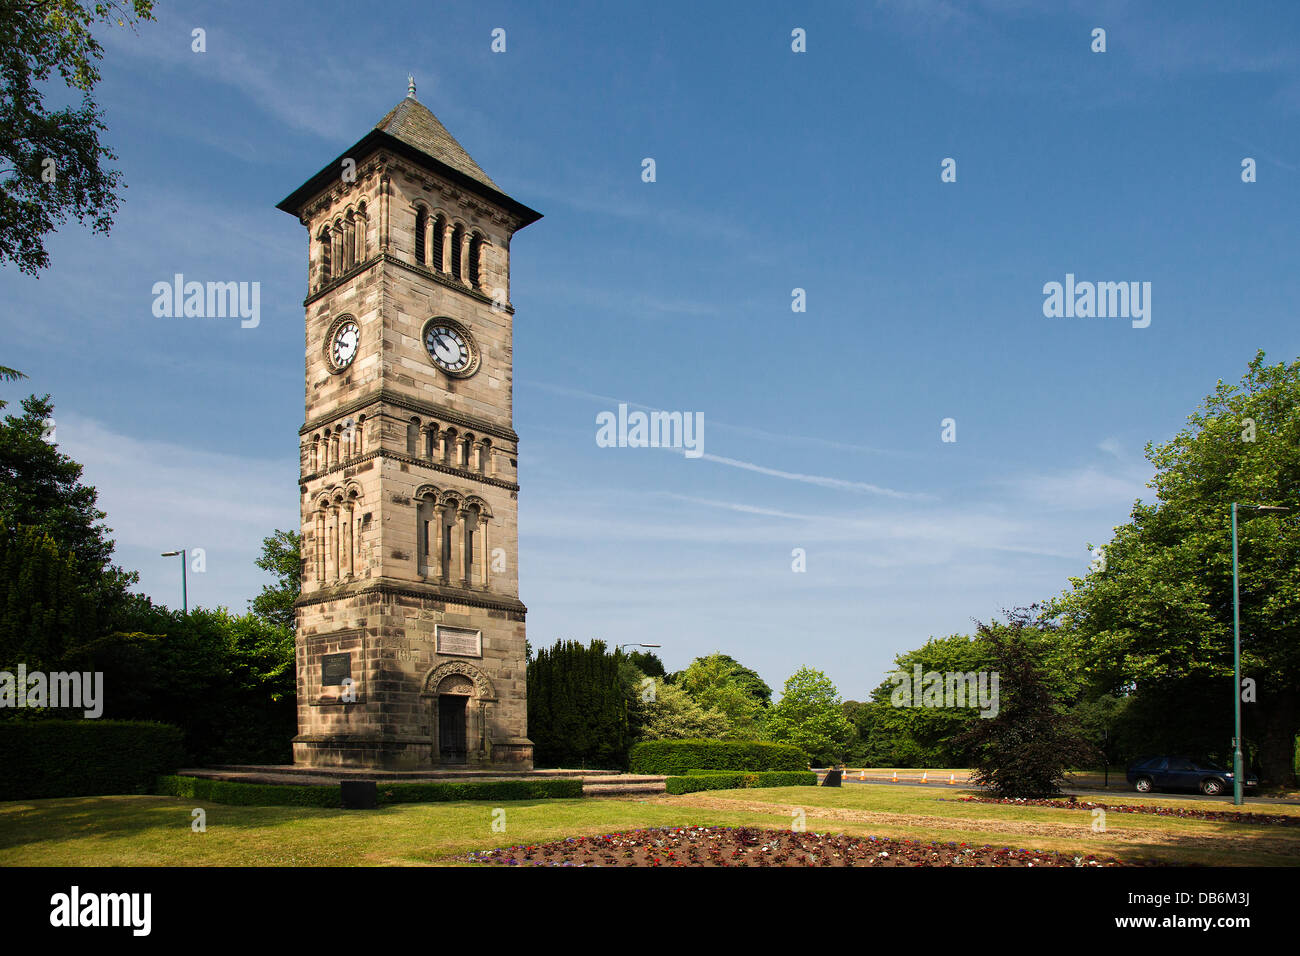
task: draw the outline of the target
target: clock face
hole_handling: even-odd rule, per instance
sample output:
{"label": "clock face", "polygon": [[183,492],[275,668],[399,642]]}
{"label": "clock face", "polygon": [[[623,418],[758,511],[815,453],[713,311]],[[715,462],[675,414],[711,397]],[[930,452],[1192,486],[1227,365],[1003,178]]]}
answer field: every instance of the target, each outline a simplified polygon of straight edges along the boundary
{"label": "clock face", "polygon": [[335,331],[330,346],[330,357],[336,369],[341,370],[349,366],[355,357],[358,349],[359,341],[359,325],[354,321],[349,320],[340,325]]}
{"label": "clock face", "polygon": [[474,361],[474,353],[467,336],[462,330],[451,325],[434,322],[426,327],[424,339],[425,346],[433,363],[446,372],[457,375],[468,374]]}

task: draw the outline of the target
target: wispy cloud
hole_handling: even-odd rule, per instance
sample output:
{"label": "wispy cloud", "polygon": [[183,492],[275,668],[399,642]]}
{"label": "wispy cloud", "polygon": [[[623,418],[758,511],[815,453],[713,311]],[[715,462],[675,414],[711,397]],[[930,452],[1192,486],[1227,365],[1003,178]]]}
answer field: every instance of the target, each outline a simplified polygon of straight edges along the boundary
{"label": "wispy cloud", "polygon": [[[795,434],[774,432],[750,426],[738,425],[709,417],[707,422],[710,429],[716,428],[757,439],[784,444],[793,443],[807,444],[847,451],[905,458],[920,457],[911,453],[878,447],[839,441],[802,433]],[[647,411],[657,411],[662,410],[655,407],[557,384],[529,380],[517,381],[515,386],[536,388],[556,394],[592,401],[611,408],[623,403],[629,407]]]}
{"label": "wispy cloud", "polygon": [[98,420],[72,413],[56,413],[59,449],[84,465],[83,480],[98,489],[100,509],[106,511],[121,565],[141,570],[141,587],[152,593],[173,593],[176,567],[158,557],[160,551],[180,548],[205,550],[206,568],[202,576],[190,572],[190,603],[223,604],[242,611],[245,601],[258,592],[266,577],[253,565],[262,539],[278,528],[297,528],[296,460],[269,461],[212,452],[184,445],[129,436]]}
{"label": "wispy cloud", "polygon": [[901,491],[865,482],[837,478],[803,473],[785,471],[760,465],[755,463],[704,453],[702,459],[727,466],[785,480],[794,481],[831,489],[873,494],[899,499],[914,500],[925,500],[933,497],[927,494]]}

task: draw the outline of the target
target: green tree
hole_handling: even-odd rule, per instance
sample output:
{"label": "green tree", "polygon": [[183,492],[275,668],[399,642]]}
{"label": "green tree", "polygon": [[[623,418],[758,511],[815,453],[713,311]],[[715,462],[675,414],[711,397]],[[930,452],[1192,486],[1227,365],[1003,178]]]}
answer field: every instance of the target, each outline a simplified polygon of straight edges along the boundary
{"label": "green tree", "polygon": [[769,739],[796,745],[807,752],[815,764],[827,765],[839,762],[855,737],[855,729],[844,716],[842,702],[834,685],[823,672],[803,666],[786,681],[780,701],[773,706],[765,724]]}
{"label": "green tree", "polygon": [[102,523],[106,515],[97,508],[97,491],[80,481],[84,468],[47,439],[47,423],[53,418],[53,406],[47,397],[30,396],[22,402],[23,415],[7,415],[0,424],[0,526],[14,533],[20,524],[37,526],[52,537],[61,551],[71,553],[85,582],[102,580],[105,592],[118,591],[139,579],[137,574],[124,572],[110,564],[114,549],[109,528]]}
{"label": "green tree", "polygon": [[640,711],[638,740],[667,739],[727,739],[733,737],[731,724],[725,714],[715,709],[703,707],[680,687],[665,682],[662,677],[654,678],[654,690],[648,701],[643,696],[637,700]]}
{"label": "green tree", "polygon": [[264,538],[261,555],[255,562],[259,568],[274,575],[277,583],[270,585],[264,585],[260,594],[250,601],[250,610],[264,620],[293,632],[296,628],[295,603],[301,592],[301,534],[295,531],[275,530],[271,536]]}
{"label": "green tree", "polygon": [[769,707],[771,703],[772,693],[772,688],[763,681],[756,671],[741,664],[729,655],[717,654],[711,655],[729,668],[732,682],[744,691],[764,708]]}
{"label": "green tree", "polygon": [[752,693],[752,683],[745,677],[737,678],[738,670],[744,670],[732,659],[723,655],[715,654],[695,659],[679,677],[677,685],[706,711],[717,711],[725,715],[730,728],[729,736],[734,739],[759,739],[762,735],[763,704]]}
{"label": "green tree", "polygon": [[535,762],[541,766],[625,768],[631,740],[626,682],[620,666],[626,657],[620,653],[608,654],[603,642],[595,640],[588,647],[573,641],[559,641],[552,647],[538,650],[527,668],[528,730],[534,745]]}
{"label": "green tree", "polygon": [[95,659],[108,689],[104,716],[113,719],[161,720],[182,727],[191,757],[199,763],[277,763],[291,761],[291,740],[297,728],[293,633],[252,613],[236,615],[225,609],[192,608],[187,614],[154,604],[142,595],[133,595],[122,617],[131,639],[106,646]]}
{"label": "green tree", "polygon": [[[99,134],[106,129],[92,95],[100,76],[98,66],[103,50],[93,31],[103,23],[133,28],[138,21],[153,20],[151,0],[84,3],[77,0],[0,0],[0,159],[7,168],[0,169],[0,259],[15,263],[19,270],[33,275],[50,264],[44,238],[70,216],[100,233],[109,232],[118,204],[120,173],[106,167],[117,157],[99,142]],[[56,72],[67,89],[80,96],[80,106],[51,110],[44,105],[43,90]]]}
{"label": "green tree", "polygon": [[[1171,724],[1189,722],[1188,738],[1197,736],[1189,724],[1212,712],[1232,720],[1232,570],[1230,511],[1231,502],[1300,505],[1300,361],[1268,365],[1259,351],[1239,384],[1220,383],[1180,432],[1164,445],[1147,445],[1147,457],[1155,467],[1153,503],[1135,502],[1129,522],[1117,528],[1099,563],[1051,606],[1064,626],[1071,653],[1085,663],[1088,677],[1100,692],[1115,693],[1135,683],[1140,697],[1150,688],[1165,699],[1181,696],[1183,705],[1167,716]],[[1257,744],[1262,780],[1290,785],[1294,782],[1293,742],[1300,725],[1300,524],[1291,518],[1261,517],[1241,523],[1239,536],[1242,654],[1242,675],[1255,681],[1256,702],[1243,704],[1244,738]]]}
{"label": "green tree", "polygon": [[920,648],[898,655],[895,659],[895,671],[872,692],[871,700],[856,710],[853,719],[862,742],[858,750],[866,763],[878,766],[898,766],[939,767],[960,765],[965,759],[960,749],[952,743],[978,716],[975,700],[963,708],[909,706],[914,702],[910,693],[917,674],[940,673],[976,673],[989,671],[990,657],[987,645],[965,635],[953,635],[945,638],[932,638]]}
{"label": "green tree", "polygon": [[100,634],[104,621],[92,595],[83,585],[77,565],[71,554],[60,550],[53,537],[39,527],[21,526],[12,532],[0,527],[0,669],[12,672],[16,664],[23,663],[31,670],[57,670],[76,663]]}
{"label": "green tree", "polygon": [[632,651],[628,656],[629,661],[639,669],[643,675],[651,677],[662,677],[667,673],[661,660],[653,651]]}

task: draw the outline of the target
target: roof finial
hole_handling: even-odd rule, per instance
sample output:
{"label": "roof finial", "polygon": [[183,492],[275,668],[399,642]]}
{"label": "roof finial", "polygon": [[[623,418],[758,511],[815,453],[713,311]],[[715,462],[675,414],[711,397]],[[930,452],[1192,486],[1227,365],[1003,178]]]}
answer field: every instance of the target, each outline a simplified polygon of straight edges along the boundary
{"label": "roof finial", "polygon": [[407,96],[411,98],[415,98],[416,90],[416,84],[412,74],[408,74],[408,91]]}

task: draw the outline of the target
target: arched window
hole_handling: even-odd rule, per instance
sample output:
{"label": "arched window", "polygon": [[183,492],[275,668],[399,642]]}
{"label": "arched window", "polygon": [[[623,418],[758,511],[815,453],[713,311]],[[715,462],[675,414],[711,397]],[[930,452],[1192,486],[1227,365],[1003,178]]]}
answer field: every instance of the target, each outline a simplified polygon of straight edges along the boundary
{"label": "arched window", "polygon": [[324,285],[332,279],[332,237],[329,227],[325,225],[318,235],[320,268],[319,273],[320,280],[318,285]]}
{"label": "arched window", "polygon": [[343,236],[343,226],[341,220],[336,220],[333,226],[331,235],[332,239],[332,249],[331,258],[339,276],[346,270],[343,252],[344,243]]}
{"label": "arched window", "polygon": [[310,473],[314,474],[319,470],[320,440],[319,434],[311,439],[310,454]]}
{"label": "arched window", "polygon": [[363,201],[358,207],[356,215],[356,236],[354,261],[360,263],[366,261],[367,237],[367,229],[368,223],[366,206]]}
{"label": "arched window", "polygon": [[445,236],[447,221],[443,215],[439,214],[435,217],[432,238],[432,267],[441,272],[446,272],[444,251],[445,249]]}
{"label": "arched window", "polygon": [[484,237],[476,232],[471,235],[469,250],[469,284],[476,289],[481,288],[482,265],[480,260],[484,246]]}
{"label": "arched window", "polygon": [[356,573],[356,561],[357,513],[359,509],[359,495],[356,489],[350,489],[344,500],[342,519],[343,539],[342,543],[344,554],[342,571],[344,576],[351,577]]}
{"label": "arched window", "polygon": [[323,583],[325,579],[326,541],[326,517],[327,501],[323,498],[319,503],[315,515],[313,549],[314,553],[315,577],[317,583]]}
{"label": "arched window", "polygon": [[431,461],[435,460],[437,454],[438,444],[438,426],[435,422],[431,424],[425,433],[425,439],[424,458]]}
{"label": "arched window", "polygon": [[457,223],[452,232],[451,252],[451,275],[458,280],[462,280],[462,248],[464,240],[464,227]]}
{"label": "arched window", "polygon": [[417,457],[419,453],[420,422],[418,418],[412,418],[408,424],[407,429],[407,454],[412,457]]}
{"label": "arched window", "polygon": [[351,269],[355,265],[356,229],[353,215],[349,210],[344,223],[344,237],[343,260],[342,266],[344,271]]}
{"label": "arched window", "polygon": [[422,265],[426,265],[426,236],[428,221],[427,211],[422,207],[417,210],[415,226],[415,262]]}

